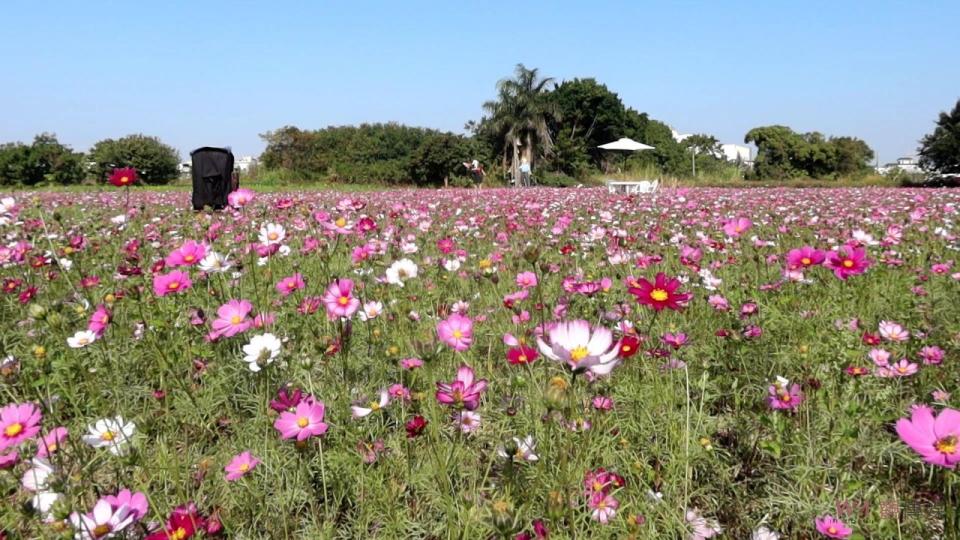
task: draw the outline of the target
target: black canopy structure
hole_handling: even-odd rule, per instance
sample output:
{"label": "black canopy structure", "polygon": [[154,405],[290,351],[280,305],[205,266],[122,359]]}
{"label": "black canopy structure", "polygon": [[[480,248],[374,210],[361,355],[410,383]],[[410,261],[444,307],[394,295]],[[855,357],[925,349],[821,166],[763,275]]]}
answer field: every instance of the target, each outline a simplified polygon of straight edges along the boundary
{"label": "black canopy structure", "polygon": [[234,188],[232,180],[234,165],[234,156],[230,150],[222,148],[202,147],[191,152],[192,166],[192,181],[193,187],[192,202],[194,210],[201,210],[205,206],[209,206],[215,209],[223,209],[227,204],[227,196]]}

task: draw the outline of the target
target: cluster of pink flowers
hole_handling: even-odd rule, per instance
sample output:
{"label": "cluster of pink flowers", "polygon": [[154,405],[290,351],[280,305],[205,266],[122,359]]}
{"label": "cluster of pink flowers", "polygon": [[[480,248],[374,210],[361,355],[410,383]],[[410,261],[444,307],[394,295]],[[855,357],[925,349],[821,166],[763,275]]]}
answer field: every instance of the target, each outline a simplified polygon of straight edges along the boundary
{"label": "cluster of pink flowers", "polygon": [[610,472],[603,468],[600,468],[586,472],[583,483],[583,491],[592,519],[604,524],[608,523],[615,517],[620,504],[615,497],[616,492],[625,486],[625,479],[616,473]]}

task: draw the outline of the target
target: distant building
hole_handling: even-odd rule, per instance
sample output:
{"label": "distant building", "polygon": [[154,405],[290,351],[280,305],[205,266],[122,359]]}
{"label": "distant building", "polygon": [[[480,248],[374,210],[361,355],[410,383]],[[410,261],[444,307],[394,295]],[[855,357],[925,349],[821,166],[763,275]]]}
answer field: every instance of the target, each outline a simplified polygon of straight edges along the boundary
{"label": "distant building", "polygon": [[235,162],[235,167],[242,173],[249,173],[251,169],[256,167],[257,163],[257,159],[251,156],[242,156]]}
{"label": "distant building", "polygon": [[919,174],[923,173],[918,160],[916,157],[899,157],[895,163],[888,163],[882,166],[876,167],[875,169],[878,174],[885,175],[897,170],[901,171],[908,174]]}
{"label": "distant building", "polygon": [[731,162],[752,163],[751,148],[747,146],[730,143],[720,144],[720,150],[724,159]]}
{"label": "distant building", "polygon": [[673,138],[676,142],[680,142],[693,135],[691,134],[682,134],[675,130],[676,129],[671,128],[671,133]]}
{"label": "distant building", "polygon": [[192,163],[190,162],[183,162],[178,165],[178,169],[179,173],[183,174],[187,174],[191,172],[192,168]]}

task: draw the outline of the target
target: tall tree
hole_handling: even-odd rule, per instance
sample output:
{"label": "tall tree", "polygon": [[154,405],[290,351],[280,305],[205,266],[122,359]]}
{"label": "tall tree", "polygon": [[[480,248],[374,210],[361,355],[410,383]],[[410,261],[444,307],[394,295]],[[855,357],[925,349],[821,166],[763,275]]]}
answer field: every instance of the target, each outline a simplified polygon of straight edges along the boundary
{"label": "tall tree", "polygon": [[90,152],[90,159],[95,162],[95,174],[98,181],[105,181],[110,172],[115,168],[126,167],[135,167],[141,179],[147,184],[163,184],[177,178],[180,155],[175,149],[161,142],[159,138],[137,134],[116,139],[107,139],[97,142]]}
{"label": "tall tree", "polygon": [[489,101],[483,104],[497,133],[506,140],[504,151],[510,151],[509,160],[513,169],[514,177],[518,177],[517,168],[521,157],[527,159],[532,165],[536,158],[551,151],[553,143],[548,123],[549,119],[557,117],[554,103],[548,97],[548,86],[555,79],[547,77],[541,77],[537,68],[529,69],[522,64],[517,64],[513,78],[500,80],[497,85],[498,96],[495,101]]}
{"label": "tall tree", "polygon": [[958,100],[951,113],[941,112],[937,121],[935,130],[922,138],[919,150],[921,166],[925,169],[931,170],[946,174],[960,174],[960,100]]}

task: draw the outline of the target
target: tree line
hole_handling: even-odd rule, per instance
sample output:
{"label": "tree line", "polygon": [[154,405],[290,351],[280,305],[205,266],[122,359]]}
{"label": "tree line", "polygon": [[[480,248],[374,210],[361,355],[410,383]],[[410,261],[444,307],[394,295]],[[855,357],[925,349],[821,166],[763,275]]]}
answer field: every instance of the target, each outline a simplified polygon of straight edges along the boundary
{"label": "tree line", "polygon": [[[320,180],[349,183],[368,182],[430,186],[466,183],[468,174],[462,163],[477,158],[496,179],[515,178],[520,161],[532,163],[539,184],[565,185],[610,169],[645,170],[680,178],[702,176],[772,180],[801,178],[830,179],[868,174],[875,153],[863,140],[849,136],[829,137],[818,132],[800,133],[780,124],[751,129],[743,140],[758,147],[753,167],[724,160],[717,137],[697,133],[678,142],[667,124],[625,105],[617,94],[591,77],[559,82],[519,63],[513,75],[496,83],[496,98],[483,104],[484,116],[465,125],[465,135],[393,123],[378,123],[305,130],[289,125],[261,135],[267,146],[260,158],[261,170],[292,180]],[[72,184],[87,181],[104,182],[112,168],[133,166],[146,184],[162,184],[177,178],[180,156],[176,150],[155,137],[137,135],[101,140],[88,153],[75,152],[48,133],[37,135],[31,144],[17,142],[0,145],[0,185]],[[960,175],[960,99],[952,111],[939,114],[934,131],[922,139],[918,151],[925,170]],[[597,146],[624,137],[652,146],[654,150],[615,155],[601,151]]]}

